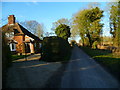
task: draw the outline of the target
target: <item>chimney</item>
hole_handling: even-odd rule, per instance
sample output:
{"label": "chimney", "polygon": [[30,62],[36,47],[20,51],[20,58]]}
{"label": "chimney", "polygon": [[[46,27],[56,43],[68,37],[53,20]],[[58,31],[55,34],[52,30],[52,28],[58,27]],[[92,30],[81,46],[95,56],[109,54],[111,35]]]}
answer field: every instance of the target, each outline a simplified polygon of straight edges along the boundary
{"label": "chimney", "polygon": [[15,19],[14,15],[9,15],[8,18],[8,24],[10,25],[14,25],[15,23]]}

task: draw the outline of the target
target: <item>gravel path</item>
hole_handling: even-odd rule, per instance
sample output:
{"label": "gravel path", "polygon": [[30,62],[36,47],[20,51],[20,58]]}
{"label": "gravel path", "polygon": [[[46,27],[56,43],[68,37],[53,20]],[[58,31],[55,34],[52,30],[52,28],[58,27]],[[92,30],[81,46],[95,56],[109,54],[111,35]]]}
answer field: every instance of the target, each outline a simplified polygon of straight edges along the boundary
{"label": "gravel path", "polygon": [[70,62],[69,62],[67,67],[65,71],[64,72],[64,76],[62,78],[61,84],[61,88],[118,88],[119,86],[119,85],[118,81],[107,72],[98,64],[91,58],[80,49],[76,46],[73,50]]}
{"label": "gravel path", "polygon": [[40,88],[44,87],[44,86],[50,77],[54,76],[53,75],[57,70],[57,69],[61,67],[61,63],[48,63],[37,60],[41,57],[40,56],[39,54],[37,54],[27,57],[27,61],[24,60],[26,59],[21,59],[14,61],[12,67],[9,68],[7,75],[7,82],[6,87],[9,88]]}

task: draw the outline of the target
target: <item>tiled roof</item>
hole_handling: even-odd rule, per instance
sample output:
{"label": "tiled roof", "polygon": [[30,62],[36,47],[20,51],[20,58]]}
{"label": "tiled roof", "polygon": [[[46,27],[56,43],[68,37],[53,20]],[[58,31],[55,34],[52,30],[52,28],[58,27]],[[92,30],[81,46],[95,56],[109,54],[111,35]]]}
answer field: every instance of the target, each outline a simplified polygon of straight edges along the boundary
{"label": "tiled roof", "polygon": [[[30,32],[21,25],[18,23],[16,23],[12,26],[8,26],[8,24],[4,25],[2,28],[3,31],[5,32],[13,31],[14,30],[18,30],[15,32],[19,32],[21,34],[27,35],[28,36],[34,39],[34,40],[41,41],[43,40],[38,39],[40,38],[36,36]],[[12,28],[8,29],[10,28],[8,27],[12,27],[13,30],[10,29]],[[10,31],[8,31],[8,30],[9,30]]]}
{"label": "tiled roof", "polygon": [[18,24],[20,27],[20,28],[24,34],[36,40],[41,41],[43,40],[41,40],[36,36],[23,27],[22,25]]}

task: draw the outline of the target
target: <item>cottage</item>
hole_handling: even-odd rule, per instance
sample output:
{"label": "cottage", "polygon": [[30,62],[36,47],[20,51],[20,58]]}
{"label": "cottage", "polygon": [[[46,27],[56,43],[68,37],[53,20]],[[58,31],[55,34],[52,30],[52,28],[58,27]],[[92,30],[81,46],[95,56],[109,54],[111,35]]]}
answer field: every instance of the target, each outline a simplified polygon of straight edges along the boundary
{"label": "cottage", "polygon": [[19,23],[15,22],[15,18],[14,15],[9,15],[8,20],[8,24],[7,24],[2,27],[2,31],[5,32],[6,35],[9,41],[10,50],[13,52],[22,53],[22,54],[25,53],[36,53],[40,52],[41,44],[42,40],[41,40],[36,36],[30,32],[21,25]]}

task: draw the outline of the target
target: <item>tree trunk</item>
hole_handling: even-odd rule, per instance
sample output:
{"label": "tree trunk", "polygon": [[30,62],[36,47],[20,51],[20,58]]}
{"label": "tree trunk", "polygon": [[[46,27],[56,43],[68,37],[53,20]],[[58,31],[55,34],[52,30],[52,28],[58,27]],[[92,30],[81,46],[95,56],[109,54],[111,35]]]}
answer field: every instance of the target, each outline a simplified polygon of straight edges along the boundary
{"label": "tree trunk", "polygon": [[92,49],[92,41],[90,35],[91,34],[87,34],[88,39],[89,39],[90,46]]}

